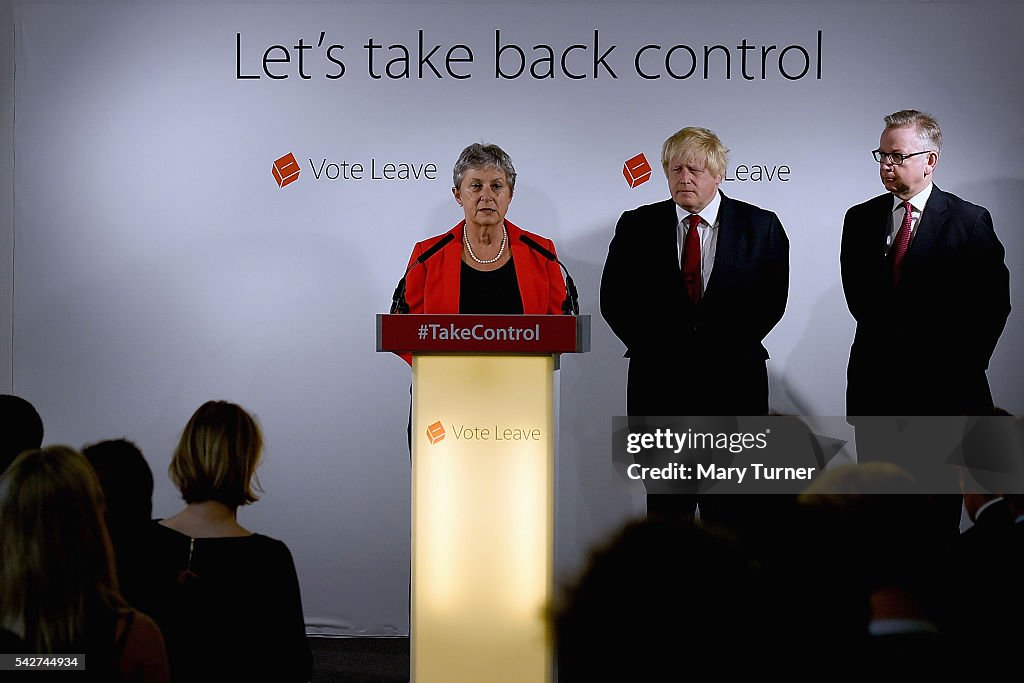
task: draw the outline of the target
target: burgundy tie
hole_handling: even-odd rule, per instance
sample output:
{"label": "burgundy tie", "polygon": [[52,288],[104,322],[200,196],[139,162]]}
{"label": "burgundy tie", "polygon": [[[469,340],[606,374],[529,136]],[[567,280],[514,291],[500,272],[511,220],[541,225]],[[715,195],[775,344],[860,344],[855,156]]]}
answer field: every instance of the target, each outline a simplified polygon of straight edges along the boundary
{"label": "burgundy tie", "polygon": [[701,221],[701,216],[692,213],[688,218],[689,225],[684,242],[682,258],[682,270],[684,285],[691,301],[695,304],[699,304],[701,300],[702,284],[700,237],[697,229]]}
{"label": "burgundy tie", "polygon": [[892,267],[893,281],[894,286],[899,285],[902,264],[909,244],[911,235],[912,213],[912,208],[910,202],[904,202],[905,215],[901,225],[897,233],[892,247],[893,251]]}

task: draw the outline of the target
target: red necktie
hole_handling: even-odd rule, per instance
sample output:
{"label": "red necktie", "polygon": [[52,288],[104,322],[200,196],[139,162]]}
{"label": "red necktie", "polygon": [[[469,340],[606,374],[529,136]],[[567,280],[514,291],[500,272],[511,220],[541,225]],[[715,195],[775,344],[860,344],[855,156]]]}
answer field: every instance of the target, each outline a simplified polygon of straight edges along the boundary
{"label": "red necktie", "polygon": [[892,247],[893,253],[892,266],[894,287],[899,284],[901,269],[904,258],[911,238],[912,208],[910,202],[904,202],[905,215],[901,225],[897,233]]}
{"label": "red necktie", "polygon": [[697,229],[701,221],[701,216],[692,213],[688,218],[689,225],[684,242],[682,258],[682,270],[684,285],[691,301],[695,304],[700,303],[703,283],[701,268],[701,252],[700,237]]}

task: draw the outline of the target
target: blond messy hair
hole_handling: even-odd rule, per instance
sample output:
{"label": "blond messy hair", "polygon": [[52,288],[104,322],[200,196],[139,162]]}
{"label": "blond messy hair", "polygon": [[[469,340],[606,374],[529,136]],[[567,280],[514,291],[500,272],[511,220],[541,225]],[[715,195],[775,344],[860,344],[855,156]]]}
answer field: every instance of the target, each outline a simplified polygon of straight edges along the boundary
{"label": "blond messy hair", "polygon": [[664,172],[668,175],[668,168],[672,159],[679,157],[685,160],[696,160],[704,163],[706,169],[717,177],[723,177],[726,171],[729,151],[714,132],[708,129],[700,127],[686,127],[676,132],[665,141],[662,148],[662,164]]}

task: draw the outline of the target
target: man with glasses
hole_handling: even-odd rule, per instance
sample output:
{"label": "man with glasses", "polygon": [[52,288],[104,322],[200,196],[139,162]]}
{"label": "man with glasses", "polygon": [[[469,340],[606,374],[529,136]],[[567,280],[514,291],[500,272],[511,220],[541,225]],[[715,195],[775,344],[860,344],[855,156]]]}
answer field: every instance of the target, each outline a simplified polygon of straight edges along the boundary
{"label": "man with glasses", "polygon": [[878,149],[873,152],[886,193],[849,209],[844,220],[841,255],[842,282],[849,309],[858,324],[848,366],[847,415],[973,415],[989,413],[993,403],[985,371],[1010,310],[1008,271],[1004,264],[1004,249],[996,236],[989,211],[937,188],[931,180],[942,151],[942,137],[938,122],[930,114],[907,109],[887,116]]}

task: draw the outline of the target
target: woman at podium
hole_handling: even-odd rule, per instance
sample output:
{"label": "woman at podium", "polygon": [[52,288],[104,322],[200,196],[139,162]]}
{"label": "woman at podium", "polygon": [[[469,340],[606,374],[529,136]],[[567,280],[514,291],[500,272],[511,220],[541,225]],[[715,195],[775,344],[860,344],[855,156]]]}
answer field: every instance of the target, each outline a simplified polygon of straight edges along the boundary
{"label": "woman at podium", "polygon": [[505,219],[514,191],[516,173],[510,158],[498,145],[474,143],[463,150],[453,169],[453,196],[464,212],[464,219],[449,231],[416,244],[413,250],[406,279],[406,297],[410,313],[463,314],[560,314],[567,293],[558,263],[550,258],[555,252],[553,241],[521,229]]}

